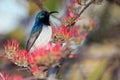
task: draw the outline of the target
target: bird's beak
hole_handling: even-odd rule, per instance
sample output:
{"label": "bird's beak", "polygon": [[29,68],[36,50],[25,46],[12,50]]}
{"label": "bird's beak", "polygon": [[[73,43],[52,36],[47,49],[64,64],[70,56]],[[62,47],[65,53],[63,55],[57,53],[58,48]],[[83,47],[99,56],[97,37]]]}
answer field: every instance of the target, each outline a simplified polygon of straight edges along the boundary
{"label": "bird's beak", "polygon": [[48,13],[50,14],[49,15],[53,14],[54,13],[59,13],[56,11],[52,11]]}

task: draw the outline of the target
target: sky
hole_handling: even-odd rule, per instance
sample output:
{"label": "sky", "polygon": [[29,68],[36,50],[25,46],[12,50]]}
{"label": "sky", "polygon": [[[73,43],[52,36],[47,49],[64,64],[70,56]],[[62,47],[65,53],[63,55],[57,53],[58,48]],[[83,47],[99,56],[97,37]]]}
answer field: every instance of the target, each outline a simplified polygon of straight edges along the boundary
{"label": "sky", "polygon": [[19,24],[20,20],[21,20],[26,17],[28,16],[28,5],[27,1],[23,0],[0,0],[0,34],[7,34],[12,31],[18,27],[19,27]]}

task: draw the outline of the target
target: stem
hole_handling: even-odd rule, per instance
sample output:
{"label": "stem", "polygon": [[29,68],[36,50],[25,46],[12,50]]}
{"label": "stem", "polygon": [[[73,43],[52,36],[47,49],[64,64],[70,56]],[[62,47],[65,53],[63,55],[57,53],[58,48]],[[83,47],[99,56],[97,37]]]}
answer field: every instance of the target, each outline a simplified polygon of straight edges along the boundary
{"label": "stem", "polygon": [[84,11],[96,0],[90,0],[81,10],[80,12],[74,20],[66,25],[66,27],[71,26],[74,24],[75,24],[76,20],[77,22],[79,18]]}

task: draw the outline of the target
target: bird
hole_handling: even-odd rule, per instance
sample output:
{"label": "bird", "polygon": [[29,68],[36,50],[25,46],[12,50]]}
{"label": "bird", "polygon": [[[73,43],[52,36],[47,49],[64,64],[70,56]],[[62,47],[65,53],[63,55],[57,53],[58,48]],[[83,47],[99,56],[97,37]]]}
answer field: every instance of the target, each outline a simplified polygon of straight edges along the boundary
{"label": "bird", "polygon": [[36,50],[44,46],[50,41],[52,34],[52,29],[50,23],[50,15],[54,13],[59,13],[56,11],[51,11],[51,12],[44,10],[41,11],[36,15],[35,22],[32,28],[31,33],[26,45],[26,50],[30,52],[31,53]]}

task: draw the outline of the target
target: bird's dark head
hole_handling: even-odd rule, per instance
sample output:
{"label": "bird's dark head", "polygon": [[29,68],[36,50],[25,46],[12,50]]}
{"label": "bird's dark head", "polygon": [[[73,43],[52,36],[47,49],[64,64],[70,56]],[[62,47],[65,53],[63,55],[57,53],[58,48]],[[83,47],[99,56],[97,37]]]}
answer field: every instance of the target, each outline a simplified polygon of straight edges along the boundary
{"label": "bird's dark head", "polygon": [[50,15],[53,13],[59,13],[56,11],[49,12],[44,10],[40,12],[39,12],[36,17],[36,22],[38,23],[42,23],[46,25],[50,25],[49,20]]}

